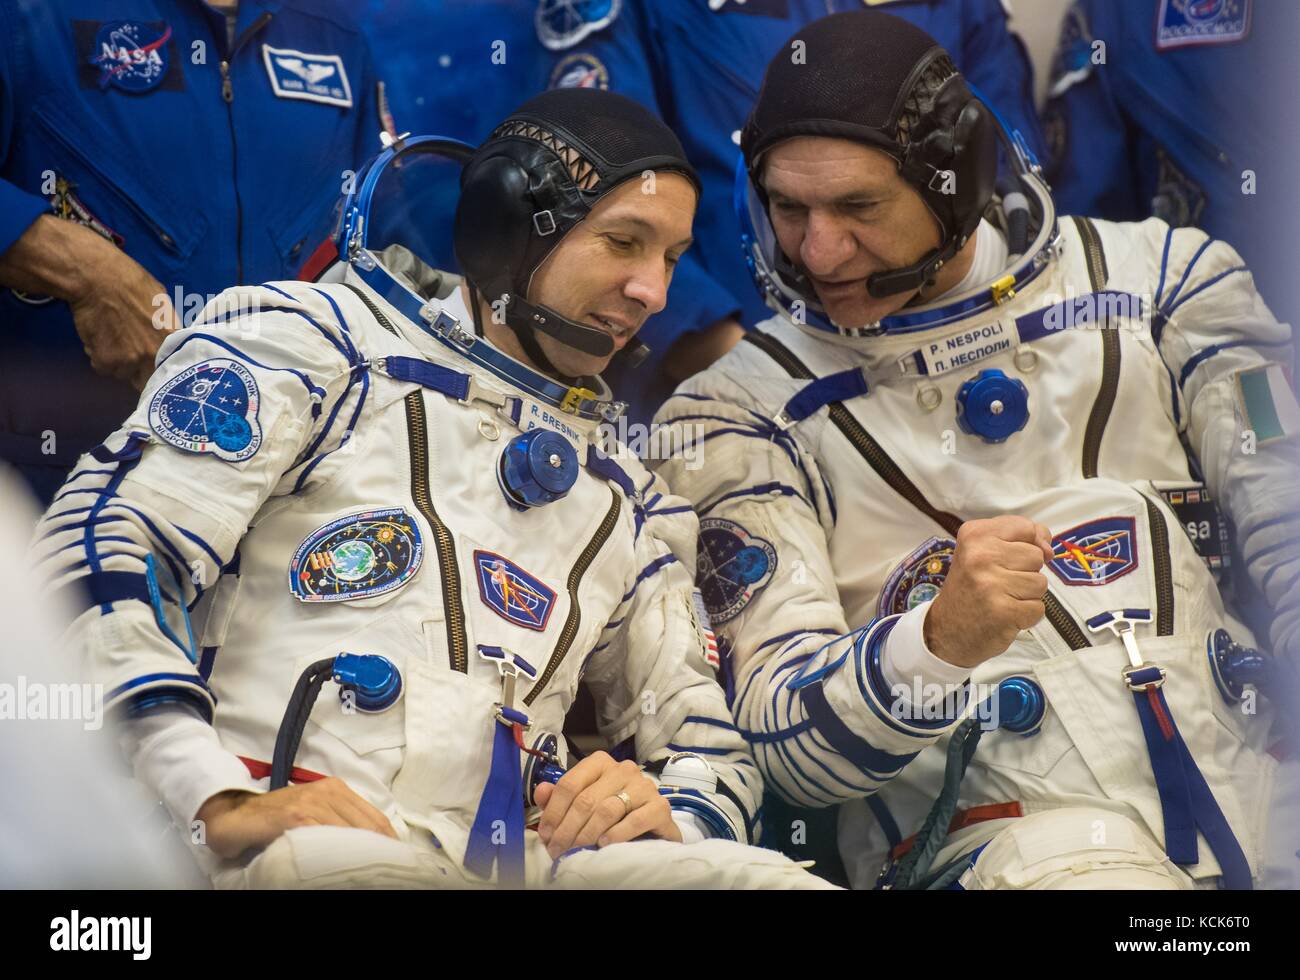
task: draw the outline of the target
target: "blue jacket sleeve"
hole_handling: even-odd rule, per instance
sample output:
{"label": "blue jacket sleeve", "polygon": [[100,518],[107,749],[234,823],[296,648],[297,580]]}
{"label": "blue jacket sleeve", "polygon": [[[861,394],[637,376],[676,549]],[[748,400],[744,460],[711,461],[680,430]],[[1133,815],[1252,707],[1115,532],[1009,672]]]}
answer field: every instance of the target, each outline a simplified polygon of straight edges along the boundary
{"label": "blue jacket sleeve", "polygon": [[1034,102],[1033,69],[1022,41],[1010,29],[1006,11],[1000,0],[980,0],[968,7],[959,67],[964,75],[993,105],[1012,128],[1020,131],[1029,147],[1040,160],[1044,159],[1045,145]]}
{"label": "blue jacket sleeve", "polygon": [[1048,175],[1060,214],[1104,215],[1116,220],[1139,219],[1150,212],[1139,200],[1141,181],[1133,165],[1132,135],[1119,107],[1114,72],[1105,64],[1093,64],[1093,44],[1097,31],[1089,4],[1079,1],[1066,13],[1053,62],[1051,83],[1044,115],[1049,145]]}
{"label": "blue jacket sleeve", "polygon": [[[7,3],[0,5],[0,175],[8,175],[8,162],[13,133],[16,107],[13,80],[15,76],[15,54],[11,49],[18,35],[16,18]],[[0,254],[6,252],[41,214],[48,213],[51,208],[45,200],[18,187],[4,176],[0,176]]]}

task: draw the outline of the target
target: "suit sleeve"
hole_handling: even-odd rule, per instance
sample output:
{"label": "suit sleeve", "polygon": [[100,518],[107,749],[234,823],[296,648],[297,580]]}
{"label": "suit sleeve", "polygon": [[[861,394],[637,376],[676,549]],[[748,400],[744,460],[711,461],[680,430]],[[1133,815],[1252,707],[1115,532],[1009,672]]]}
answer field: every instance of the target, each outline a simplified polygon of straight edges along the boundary
{"label": "suit sleeve", "polygon": [[[16,100],[16,52],[12,49],[21,33],[18,28],[16,16],[7,1],[0,4],[0,173],[9,173],[8,162],[15,134]],[[41,215],[51,211],[47,201],[16,185],[4,177],[0,177],[0,254],[5,253]]]}
{"label": "suit sleeve", "polygon": [[[194,326],[169,336],[159,353],[157,367],[135,411],[105,443],[81,458],[37,527],[31,563],[51,590],[68,597],[79,614],[70,628],[67,647],[78,652],[85,681],[103,686],[105,711],[130,719],[166,706],[182,707],[210,723],[215,703],[188,616],[232,562],[251,518],[269,496],[309,486],[309,467],[340,443],[348,413],[364,396],[365,380],[354,371],[355,351],[337,323],[273,286],[228,291],[208,305]],[[188,806],[207,797],[189,781],[183,791],[168,798],[178,820],[189,821]],[[220,782],[222,765],[208,766]],[[223,776],[238,771],[236,759]]]}
{"label": "suit sleeve", "polygon": [[664,764],[675,753],[692,753],[706,760],[718,779],[714,794],[660,784],[675,812],[692,814],[711,829],[711,835],[749,843],[758,839],[758,810],[763,791],[760,774],[730,714],[714,671],[715,645],[709,624],[695,597],[692,578],[697,521],[687,501],[669,494],[659,479],[643,473],[640,502],[632,502],[636,557],[622,601],[589,658],[585,678],[596,698],[600,733],[613,745],[632,739],[636,758],[657,778]]}
{"label": "suit sleeve", "polygon": [[[889,679],[883,665],[887,641],[902,617],[892,615],[850,628],[840,602],[827,544],[836,522],[835,503],[810,451],[751,407],[744,389],[716,367],[686,383],[661,409],[656,421],[675,427],[673,443],[687,448],[662,464],[658,472],[696,507],[701,526],[697,578],[731,668],[732,713],[769,786],[797,806],[822,807],[871,794],[900,771],[921,750],[949,730],[966,703],[966,689],[936,711],[917,711]],[[919,644],[920,630],[908,631]]]}
{"label": "suit sleeve", "polygon": [[1245,570],[1274,613],[1271,636],[1274,651],[1300,658],[1300,414],[1286,367],[1292,363],[1291,328],[1276,320],[1256,290],[1251,274],[1234,248],[1195,229],[1173,229],[1157,218],[1141,224],[1143,243],[1159,260],[1152,333],[1171,376],[1171,411],[1193,450],[1212,494],[1225,506],[1235,526]]}

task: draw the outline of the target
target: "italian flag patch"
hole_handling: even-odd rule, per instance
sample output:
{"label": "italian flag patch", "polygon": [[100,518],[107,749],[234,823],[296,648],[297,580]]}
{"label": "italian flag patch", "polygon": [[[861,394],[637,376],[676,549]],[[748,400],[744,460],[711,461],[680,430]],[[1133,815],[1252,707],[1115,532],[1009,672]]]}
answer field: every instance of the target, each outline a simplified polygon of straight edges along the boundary
{"label": "italian flag patch", "polygon": [[1300,409],[1282,366],[1278,364],[1270,364],[1257,368],[1240,372],[1237,376],[1237,394],[1247,425],[1255,434],[1257,445],[1294,435],[1300,431]]}

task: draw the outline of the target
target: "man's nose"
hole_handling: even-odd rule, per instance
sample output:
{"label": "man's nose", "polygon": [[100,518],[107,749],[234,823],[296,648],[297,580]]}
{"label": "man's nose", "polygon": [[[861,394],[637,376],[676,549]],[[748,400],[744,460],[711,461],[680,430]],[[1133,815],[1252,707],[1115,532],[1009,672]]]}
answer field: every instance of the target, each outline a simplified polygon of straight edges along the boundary
{"label": "man's nose", "polygon": [[662,260],[641,262],[624,287],[624,295],[645,307],[649,316],[664,310],[666,305],[669,280],[669,274]]}
{"label": "man's nose", "polygon": [[814,209],[809,215],[800,249],[800,257],[804,266],[816,276],[828,276],[852,257],[854,246],[852,235],[832,216]]}

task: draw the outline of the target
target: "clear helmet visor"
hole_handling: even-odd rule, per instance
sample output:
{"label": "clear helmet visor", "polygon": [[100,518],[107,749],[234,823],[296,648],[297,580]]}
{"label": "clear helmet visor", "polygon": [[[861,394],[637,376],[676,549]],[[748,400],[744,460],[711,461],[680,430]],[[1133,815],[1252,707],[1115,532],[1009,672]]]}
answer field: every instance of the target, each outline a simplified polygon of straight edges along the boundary
{"label": "clear helmet visor", "polygon": [[344,205],[339,254],[345,258],[361,249],[367,250],[390,271],[419,282],[418,271],[422,268],[457,273],[453,238],[454,218],[460,194],[461,170],[474,149],[459,141],[434,137],[420,137],[403,140],[382,152],[359,173]]}

